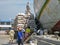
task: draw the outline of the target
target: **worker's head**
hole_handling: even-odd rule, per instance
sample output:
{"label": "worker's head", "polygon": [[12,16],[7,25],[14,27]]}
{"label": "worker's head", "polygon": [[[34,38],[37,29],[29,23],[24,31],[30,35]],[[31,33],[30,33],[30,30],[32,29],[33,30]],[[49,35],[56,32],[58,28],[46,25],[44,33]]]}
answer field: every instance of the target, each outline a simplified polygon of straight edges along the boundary
{"label": "worker's head", "polygon": [[19,28],[18,26],[18,31],[21,31],[22,29],[21,25]]}
{"label": "worker's head", "polygon": [[29,25],[28,28],[30,28]]}

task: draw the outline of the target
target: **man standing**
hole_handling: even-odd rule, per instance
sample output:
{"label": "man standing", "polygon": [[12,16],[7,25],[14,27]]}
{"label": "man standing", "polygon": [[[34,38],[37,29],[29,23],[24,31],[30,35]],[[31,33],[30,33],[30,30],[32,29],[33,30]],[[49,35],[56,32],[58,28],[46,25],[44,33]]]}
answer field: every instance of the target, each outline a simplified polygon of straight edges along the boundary
{"label": "man standing", "polygon": [[14,38],[14,34],[15,34],[14,30],[10,30],[9,35],[9,42],[12,43],[13,43]]}
{"label": "man standing", "polygon": [[27,38],[30,34],[31,31],[29,26],[28,28],[27,26],[25,33],[25,38]]}
{"label": "man standing", "polygon": [[17,37],[18,41],[18,45],[23,45],[24,33],[23,35],[22,28],[20,26],[18,29],[18,36]]}

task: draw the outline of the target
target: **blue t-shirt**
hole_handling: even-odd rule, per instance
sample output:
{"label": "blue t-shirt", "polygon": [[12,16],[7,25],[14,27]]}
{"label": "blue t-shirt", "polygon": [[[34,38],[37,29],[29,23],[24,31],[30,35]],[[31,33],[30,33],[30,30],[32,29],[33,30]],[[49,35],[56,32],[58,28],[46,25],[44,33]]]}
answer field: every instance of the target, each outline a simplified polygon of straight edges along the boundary
{"label": "blue t-shirt", "polygon": [[22,31],[19,31],[18,34],[18,40],[21,39],[23,39],[23,35],[24,36]]}

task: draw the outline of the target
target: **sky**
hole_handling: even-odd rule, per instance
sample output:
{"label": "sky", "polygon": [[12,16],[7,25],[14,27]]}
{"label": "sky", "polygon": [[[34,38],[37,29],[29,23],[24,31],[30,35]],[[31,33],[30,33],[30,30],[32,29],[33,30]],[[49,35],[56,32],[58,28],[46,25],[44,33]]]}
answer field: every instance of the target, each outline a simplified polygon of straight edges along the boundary
{"label": "sky", "polygon": [[33,0],[0,0],[0,20],[10,20],[15,18],[18,13],[25,13],[26,5],[28,1],[30,4],[30,8],[32,13],[34,13],[33,6]]}

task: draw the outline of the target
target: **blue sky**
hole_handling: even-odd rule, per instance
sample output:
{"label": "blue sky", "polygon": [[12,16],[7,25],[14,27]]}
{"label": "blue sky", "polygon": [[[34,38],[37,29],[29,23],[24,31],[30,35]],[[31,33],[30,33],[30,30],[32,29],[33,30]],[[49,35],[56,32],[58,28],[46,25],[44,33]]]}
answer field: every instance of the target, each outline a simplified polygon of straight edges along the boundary
{"label": "blue sky", "polygon": [[0,20],[9,20],[7,19],[11,20],[9,19],[14,19],[17,14],[20,13],[24,13],[26,8],[25,8],[28,1],[30,2],[30,4],[31,12],[34,13],[33,8],[33,0],[0,0]]}

